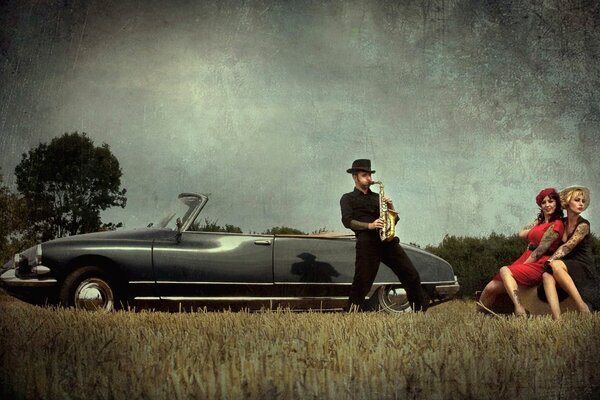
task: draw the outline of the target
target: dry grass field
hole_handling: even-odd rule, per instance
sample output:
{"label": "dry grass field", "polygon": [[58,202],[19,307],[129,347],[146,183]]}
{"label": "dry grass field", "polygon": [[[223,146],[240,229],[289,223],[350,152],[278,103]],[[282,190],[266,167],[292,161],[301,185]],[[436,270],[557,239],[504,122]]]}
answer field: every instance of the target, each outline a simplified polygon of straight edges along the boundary
{"label": "dry grass field", "polygon": [[334,313],[278,311],[252,312],[205,312],[177,313],[124,311],[107,314],[31,306],[0,294],[1,381],[3,398],[50,399],[301,399],[595,399],[600,391],[600,315],[566,314],[561,322],[554,322],[548,317],[519,318],[511,317],[493,318],[476,313],[473,301],[456,300],[436,307],[424,314],[393,316],[382,313]]}

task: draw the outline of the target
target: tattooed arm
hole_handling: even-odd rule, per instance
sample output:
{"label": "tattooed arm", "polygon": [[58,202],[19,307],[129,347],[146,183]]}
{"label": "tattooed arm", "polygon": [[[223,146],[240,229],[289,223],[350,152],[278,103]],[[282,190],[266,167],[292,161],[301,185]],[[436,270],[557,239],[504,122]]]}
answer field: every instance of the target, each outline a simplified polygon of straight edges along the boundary
{"label": "tattooed arm", "polygon": [[554,224],[553,224],[547,228],[543,235],[539,245],[537,247],[524,262],[527,263],[533,262],[537,260],[549,249],[553,242],[559,238],[559,233],[554,230]]}
{"label": "tattooed arm", "polygon": [[537,220],[529,224],[524,227],[519,231],[518,236],[523,239],[527,240],[527,237],[530,230],[538,224],[538,222]]}
{"label": "tattooed arm", "polygon": [[573,234],[569,239],[569,240],[559,247],[556,251],[550,258],[548,261],[549,262],[560,259],[568,254],[581,242],[590,231],[589,225],[586,223],[580,223],[575,230]]}

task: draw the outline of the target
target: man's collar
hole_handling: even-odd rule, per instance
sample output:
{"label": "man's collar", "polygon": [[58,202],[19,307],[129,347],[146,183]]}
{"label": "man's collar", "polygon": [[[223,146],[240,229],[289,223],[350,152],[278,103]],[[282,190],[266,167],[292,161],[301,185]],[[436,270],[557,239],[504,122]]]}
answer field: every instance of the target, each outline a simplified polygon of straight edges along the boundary
{"label": "man's collar", "polygon": [[370,188],[368,188],[366,193],[364,193],[359,189],[355,186],[354,188],[354,192],[357,194],[363,195],[367,195],[373,193],[375,193],[370,190]]}

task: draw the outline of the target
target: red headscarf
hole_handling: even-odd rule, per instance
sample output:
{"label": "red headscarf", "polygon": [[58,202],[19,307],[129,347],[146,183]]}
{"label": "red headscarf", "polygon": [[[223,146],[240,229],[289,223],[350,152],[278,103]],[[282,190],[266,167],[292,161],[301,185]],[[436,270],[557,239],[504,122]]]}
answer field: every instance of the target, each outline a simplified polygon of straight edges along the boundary
{"label": "red headscarf", "polygon": [[557,194],[556,190],[553,188],[545,188],[539,192],[535,199],[538,206],[541,206],[541,204],[544,198],[553,194]]}

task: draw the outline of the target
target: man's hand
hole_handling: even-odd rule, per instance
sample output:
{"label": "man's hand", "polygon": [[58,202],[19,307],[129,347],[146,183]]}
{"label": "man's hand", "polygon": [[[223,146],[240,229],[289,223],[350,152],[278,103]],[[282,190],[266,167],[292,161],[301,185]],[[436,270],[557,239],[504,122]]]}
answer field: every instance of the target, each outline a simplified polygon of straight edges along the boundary
{"label": "man's hand", "polygon": [[388,209],[394,211],[395,209],[392,201],[390,197],[385,196],[384,195],[383,200],[386,204]]}
{"label": "man's hand", "polygon": [[380,218],[379,218],[368,224],[368,228],[369,230],[380,229],[384,227],[384,223],[382,219]]}

